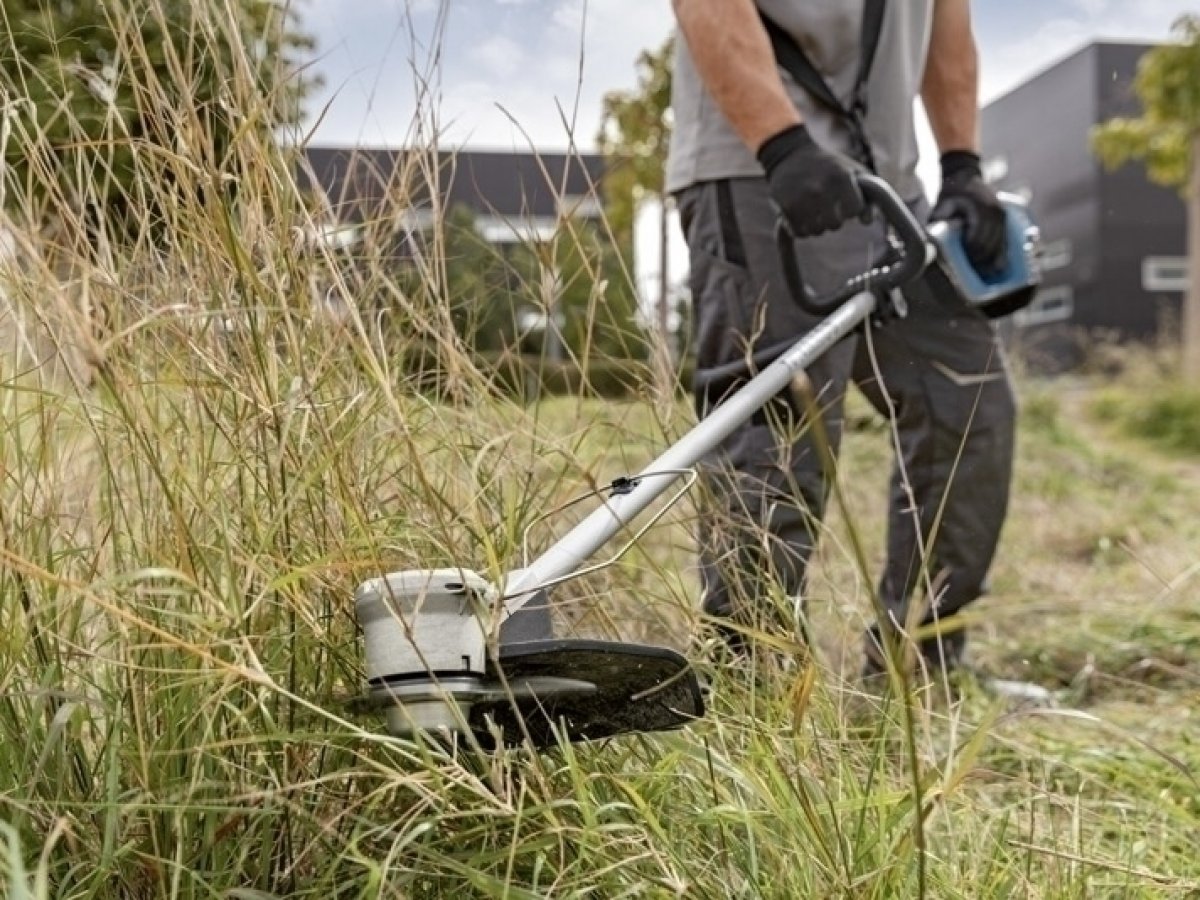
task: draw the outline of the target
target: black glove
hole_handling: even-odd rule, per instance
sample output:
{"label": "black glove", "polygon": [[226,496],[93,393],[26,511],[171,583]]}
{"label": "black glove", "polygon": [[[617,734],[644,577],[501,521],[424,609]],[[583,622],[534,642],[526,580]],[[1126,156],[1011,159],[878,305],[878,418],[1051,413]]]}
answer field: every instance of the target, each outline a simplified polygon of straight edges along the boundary
{"label": "black glove", "polygon": [[971,151],[955,150],[944,153],[941,157],[942,184],[938,200],[931,214],[931,220],[956,220],[961,224],[963,243],[968,257],[974,267],[981,272],[993,271],[1003,267],[1007,249],[1006,216],[1005,211],[992,188],[983,180],[979,156]]}
{"label": "black glove", "polygon": [[769,192],[796,237],[812,237],[839,227],[848,220],[864,214],[865,201],[855,180],[853,164],[849,160],[820,148],[802,123],[786,129],[767,140],[758,151],[757,156],[766,173]]}

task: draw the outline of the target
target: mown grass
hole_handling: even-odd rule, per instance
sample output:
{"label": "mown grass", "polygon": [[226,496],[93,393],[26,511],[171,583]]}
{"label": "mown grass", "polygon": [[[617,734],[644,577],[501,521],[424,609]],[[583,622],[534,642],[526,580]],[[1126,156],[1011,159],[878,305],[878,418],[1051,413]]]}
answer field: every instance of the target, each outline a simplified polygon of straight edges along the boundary
{"label": "mown grass", "polygon": [[[176,193],[154,235],[115,255],[41,231],[19,202],[11,219],[18,253],[2,265],[3,379],[0,404],[0,884],[11,897],[1000,897],[1184,897],[1200,893],[1200,794],[1193,708],[1200,693],[1200,477],[1190,460],[1123,436],[1089,413],[1089,400],[1111,387],[1100,381],[1020,382],[1024,415],[1013,507],[990,593],[972,612],[974,658],[1001,676],[1034,679],[1058,692],[1057,709],[1015,709],[967,683],[956,697],[940,685],[886,704],[860,695],[852,681],[872,576],[855,562],[852,539],[878,564],[889,461],[886,430],[865,424],[849,433],[839,470],[847,506],[831,512],[808,598],[815,647],[775,633],[751,666],[725,666],[698,639],[690,503],[680,505],[617,565],[560,591],[560,625],[573,633],[662,643],[687,650],[712,686],[709,716],[680,732],[485,756],[387,737],[379,719],[349,717],[344,702],[362,689],[362,657],[350,596],[358,582],[381,571],[463,564],[494,578],[520,562],[527,527],[534,552],[567,527],[575,511],[540,519],[571,498],[643,466],[692,422],[687,404],[659,385],[623,402],[568,396],[526,405],[499,395],[447,330],[436,266],[419,297],[405,294],[370,249],[354,266],[322,253],[297,253],[294,228],[308,223],[281,150],[246,133],[226,164],[240,183],[236,205]],[[422,390],[402,361],[418,340],[448,374],[437,395]],[[314,282],[348,301],[348,319],[325,319],[309,288]],[[169,157],[188,150],[157,148],[175,173],[204,172],[210,160]],[[386,329],[370,314],[380,304],[403,311],[407,327]],[[66,232],[82,225],[65,199],[52,207]],[[141,173],[143,193],[156,190],[161,154]]]}

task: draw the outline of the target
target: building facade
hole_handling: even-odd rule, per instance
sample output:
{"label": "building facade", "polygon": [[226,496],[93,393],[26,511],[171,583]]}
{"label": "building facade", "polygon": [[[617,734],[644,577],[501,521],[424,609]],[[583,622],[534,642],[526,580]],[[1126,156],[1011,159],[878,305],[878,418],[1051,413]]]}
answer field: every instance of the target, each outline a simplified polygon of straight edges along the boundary
{"label": "building facade", "polygon": [[1035,301],[1004,324],[1011,347],[1036,369],[1057,370],[1079,365],[1096,335],[1123,340],[1149,341],[1178,324],[1187,280],[1185,203],[1176,191],[1150,183],[1140,162],[1110,171],[1103,167],[1090,150],[1092,128],[1114,117],[1140,115],[1140,106],[1132,86],[1139,59],[1153,44],[1095,42],[1064,59],[985,107],[980,118],[985,173],[996,187],[1025,196],[1043,233],[1045,281]]}
{"label": "building facade", "polygon": [[379,222],[403,235],[427,230],[456,210],[470,212],[480,235],[493,245],[517,244],[550,239],[565,218],[599,221],[602,215],[601,185],[606,163],[600,155],[467,150],[441,151],[386,148],[307,146],[297,176],[301,189],[320,196],[331,220],[330,228],[345,233]]}
{"label": "building facade", "polygon": [[367,277],[353,303],[359,307],[398,316],[390,286],[439,303],[465,344],[482,353],[540,355],[558,363],[577,351],[641,359],[646,352],[646,337],[632,280],[627,275],[625,250],[606,226],[603,189],[610,162],[599,154],[320,146],[307,146],[296,172],[298,186],[309,198],[317,227],[307,236],[311,244],[343,253],[349,271],[387,275],[383,280]]}

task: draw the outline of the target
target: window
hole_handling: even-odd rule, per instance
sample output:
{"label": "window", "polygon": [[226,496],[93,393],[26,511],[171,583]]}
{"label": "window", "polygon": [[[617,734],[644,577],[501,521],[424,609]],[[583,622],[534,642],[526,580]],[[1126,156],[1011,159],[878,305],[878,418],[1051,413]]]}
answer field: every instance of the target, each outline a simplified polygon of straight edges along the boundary
{"label": "window", "polygon": [[332,250],[338,250],[350,247],[358,243],[363,238],[363,230],[361,226],[350,223],[326,222],[306,228],[302,231],[305,241],[305,245],[309,247],[322,247]]}
{"label": "window", "polygon": [[1074,309],[1073,290],[1070,286],[1056,286],[1042,289],[1028,306],[1014,314],[1014,325],[1022,328],[1068,320],[1072,317]]}
{"label": "window", "polygon": [[407,207],[399,213],[399,224],[409,231],[427,231],[432,229],[437,225],[438,217],[434,210],[426,206]]}
{"label": "window", "polygon": [[1142,262],[1142,285],[1144,290],[1155,292],[1185,292],[1189,285],[1188,261],[1186,257],[1176,257],[1158,256],[1144,258]]}
{"label": "window", "polygon": [[475,229],[484,240],[491,244],[511,244],[533,242],[546,242],[552,240],[558,231],[559,222],[556,218],[545,216],[528,216],[510,219],[493,215],[479,215],[475,221]]}
{"label": "window", "polygon": [[1061,239],[1043,244],[1040,259],[1043,271],[1049,271],[1066,267],[1072,262],[1072,245],[1070,239]]}

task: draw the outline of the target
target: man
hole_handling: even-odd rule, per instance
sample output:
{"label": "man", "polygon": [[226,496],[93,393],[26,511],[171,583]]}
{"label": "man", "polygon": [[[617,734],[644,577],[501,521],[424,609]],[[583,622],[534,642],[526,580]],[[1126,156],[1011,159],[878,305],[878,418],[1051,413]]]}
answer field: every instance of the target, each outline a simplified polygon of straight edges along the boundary
{"label": "man", "polygon": [[[749,357],[749,351],[797,338],[816,323],[787,295],[773,237],[779,214],[790,224],[806,281],[824,290],[869,267],[885,250],[881,225],[867,221],[852,169],[869,164],[923,219],[930,215],[916,171],[915,99],[922,101],[941,154],[942,185],[932,216],[960,220],[970,257],[982,268],[999,262],[1005,250],[1004,212],[981,176],[978,153],[977,57],[967,0],[886,0],[868,75],[863,71],[864,13],[873,0],[757,0],[685,0],[673,0],[680,33],[673,82],[674,131],[667,172],[667,188],[675,195],[690,251],[697,369],[704,370]],[[844,391],[851,380],[892,424],[898,456],[891,484],[886,560],[878,592],[886,614],[866,637],[866,672],[883,671],[888,636],[900,638],[922,625],[916,648],[927,666],[948,670],[961,660],[966,635],[953,616],[982,593],[1007,508],[1013,449],[1015,405],[994,328],[932,274],[904,289],[907,316],[842,342],[808,370],[823,426],[816,429],[794,398],[782,397],[725,441],[718,456],[726,475],[708,474],[713,501],[702,516],[700,532],[705,611],[731,625],[720,630],[738,646],[774,595],[799,596],[827,497],[822,441],[836,453],[842,429]],[[800,48],[844,107],[855,107],[859,123],[834,111],[779,66],[764,20]],[[710,390],[696,392],[701,416],[722,399]]]}

